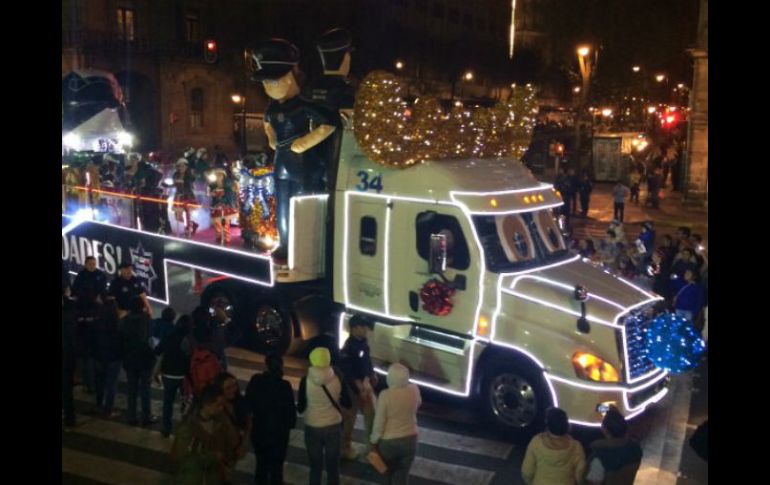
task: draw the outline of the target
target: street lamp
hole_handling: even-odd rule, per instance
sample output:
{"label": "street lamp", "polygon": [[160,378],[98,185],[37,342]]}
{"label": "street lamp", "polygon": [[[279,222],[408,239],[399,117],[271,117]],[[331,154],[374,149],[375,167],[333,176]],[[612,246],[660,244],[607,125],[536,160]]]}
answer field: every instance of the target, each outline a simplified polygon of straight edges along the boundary
{"label": "street lamp", "polygon": [[473,73],[471,71],[467,71],[464,75],[464,79],[467,81],[472,81],[474,77]]}
{"label": "street lamp", "polygon": [[601,112],[602,116],[607,117],[613,116],[612,115],[613,111],[609,108],[603,108]]}
{"label": "street lamp", "polygon": [[580,93],[581,89],[579,86],[576,86],[573,88],[573,92],[577,94]]}
{"label": "street lamp", "polygon": [[404,68],[404,64],[402,61],[398,60],[395,64],[396,69],[401,70]]}
{"label": "street lamp", "polygon": [[663,74],[657,74],[655,77],[656,81],[660,83],[661,82],[663,82],[666,78],[667,77]]}
{"label": "street lamp", "polygon": [[245,106],[246,98],[240,94],[235,93],[230,96],[232,101],[236,106],[240,106],[241,110],[241,150],[244,157],[247,151],[246,140],[246,108]]}
{"label": "street lamp", "polygon": [[[591,52],[591,47],[588,45],[579,45],[576,49],[582,82],[581,94],[575,126],[575,154],[579,165],[580,161],[580,114],[586,102],[590,85],[590,79],[592,68],[591,59],[588,57]],[[592,118],[592,137],[593,135],[593,116]]]}
{"label": "street lamp", "polygon": [[633,66],[632,68],[633,72],[638,73],[640,70],[641,69],[640,66]]}

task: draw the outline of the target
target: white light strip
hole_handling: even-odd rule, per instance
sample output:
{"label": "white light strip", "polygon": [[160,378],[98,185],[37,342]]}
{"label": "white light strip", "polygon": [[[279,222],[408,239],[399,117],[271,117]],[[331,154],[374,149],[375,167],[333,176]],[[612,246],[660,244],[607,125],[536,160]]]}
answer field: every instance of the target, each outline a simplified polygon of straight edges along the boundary
{"label": "white light strip", "polygon": [[[526,300],[551,308],[579,317],[582,317],[581,313],[565,307],[533,297],[511,290],[503,289],[501,292],[513,295]],[[588,315],[586,315],[587,320],[599,324],[618,329],[622,328],[622,327],[601,319]]]}
{"label": "white light strip", "polygon": [[614,385],[608,385],[590,384],[557,376],[546,372],[546,378],[574,387],[599,392],[612,392],[635,393],[640,391],[657,383],[665,377],[669,372],[665,372],[649,382],[634,388],[627,388]]}
{"label": "white light strip", "polygon": [[[88,221],[94,224],[117,228],[118,229],[142,234],[149,237],[164,239],[172,241],[195,245],[218,250],[242,255],[256,259],[261,259],[272,262],[272,257],[252,252],[247,252],[211,244],[203,243],[188,239],[184,239],[177,237],[151,233],[127,227],[117,225],[105,222],[95,221]],[[69,215],[64,215],[67,217],[73,217]]]}
{"label": "white light strip", "polygon": [[311,195],[294,196],[290,198],[289,227],[288,259],[288,266],[290,270],[293,270],[295,266],[295,205],[299,202],[310,199],[316,199],[321,200],[328,199],[329,195],[327,194],[315,194]]}
{"label": "white light strip", "polygon": [[345,341],[343,337],[344,318],[346,314],[344,311],[340,313],[338,323],[338,348],[341,349],[344,345]]}
{"label": "white light strip", "polygon": [[384,309],[386,314],[390,314],[389,303],[389,248],[390,250],[389,242],[391,210],[390,206],[391,200],[389,197],[386,201],[385,211],[386,211],[385,231],[384,242],[384,267],[383,276],[384,280],[383,285]]}
{"label": "white light strip", "polygon": [[450,198],[455,202],[459,202],[456,198],[457,195],[464,196],[480,196],[480,197],[496,195],[505,195],[523,193],[549,189],[553,187],[553,184],[541,183],[539,186],[528,188],[497,191],[482,192],[468,191],[450,191]]}
{"label": "white light strip", "polygon": [[380,312],[371,309],[358,306],[353,304],[347,303],[346,306],[349,309],[355,310],[366,313],[378,316],[382,318],[397,321],[410,322],[414,322],[413,320],[407,317],[401,317]]}
{"label": "white light strip", "polygon": [[561,206],[565,203],[563,202],[558,202],[558,203],[539,205],[528,207],[521,209],[517,209],[501,211],[476,211],[472,210],[463,204],[468,213],[476,215],[507,215],[516,214],[539,211],[539,210],[553,208]]}
{"label": "white light strip", "polygon": [[77,227],[83,222],[88,219],[82,218],[72,217],[73,221],[69,223],[62,228],[62,236],[66,235],[69,232]]}
{"label": "white light strip", "polygon": [[668,394],[669,390],[668,388],[663,388],[660,392],[641,404],[635,408],[633,408],[635,411],[628,415],[625,419],[631,419],[637,416],[645,411],[649,405],[654,404],[660,401]]}
{"label": "white light strip", "polygon": [[601,422],[587,422],[573,419],[569,419],[569,423],[588,427],[601,427]]}
{"label": "white light strip", "polygon": [[[575,287],[553,280],[539,276],[529,275],[523,275],[515,278],[509,287],[509,289],[514,290],[519,281],[523,279],[532,279],[565,289],[569,291],[574,291]],[[588,299],[595,299],[603,302],[622,310],[627,309],[624,306],[605,298],[589,292],[587,293]]]}

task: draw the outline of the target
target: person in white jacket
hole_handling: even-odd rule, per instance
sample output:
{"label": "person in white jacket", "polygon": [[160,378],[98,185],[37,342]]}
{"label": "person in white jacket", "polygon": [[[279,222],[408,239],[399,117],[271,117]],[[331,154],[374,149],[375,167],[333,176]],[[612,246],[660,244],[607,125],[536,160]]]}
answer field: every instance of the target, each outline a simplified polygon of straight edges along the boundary
{"label": "person in white jacket", "polygon": [[409,371],[403,364],[395,363],[389,367],[387,378],[388,388],[380,393],[377,403],[372,433],[370,437],[370,447],[378,452],[387,466],[386,477],[386,483],[393,485],[408,484],[409,471],[416,454],[418,436],[417,411],[421,404],[421,396],[417,385],[409,383]]}
{"label": "person in white jacket", "polygon": [[305,441],[310,467],[310,485],[320,485],[325,463],[328,485],[338,485],[340,480],[339,467],[341,444],[342,407],[350,408],[351,404],[347,389],[342,385],[341,380],[330,365],[331,359],[329,350],[324,347],[318,347],[311,352],[309,358],[311,364],[307,376],[302,378],[299,389],[297,411],[304,416],[305,430]]}

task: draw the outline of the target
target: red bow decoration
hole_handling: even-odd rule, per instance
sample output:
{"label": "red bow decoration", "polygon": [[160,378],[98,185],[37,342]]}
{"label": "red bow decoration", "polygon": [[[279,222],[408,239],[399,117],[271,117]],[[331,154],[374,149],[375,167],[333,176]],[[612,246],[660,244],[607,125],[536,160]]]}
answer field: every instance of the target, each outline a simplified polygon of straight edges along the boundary
{"label": "red bow decoration", "polygon": [[423,304],[422,308],[431,314],[439,316],[444,316],[450,313],[453,307],[452,297],[455,294],[456,290],[447,284],[434,278],[425,283],[420,292],[420,297]]}

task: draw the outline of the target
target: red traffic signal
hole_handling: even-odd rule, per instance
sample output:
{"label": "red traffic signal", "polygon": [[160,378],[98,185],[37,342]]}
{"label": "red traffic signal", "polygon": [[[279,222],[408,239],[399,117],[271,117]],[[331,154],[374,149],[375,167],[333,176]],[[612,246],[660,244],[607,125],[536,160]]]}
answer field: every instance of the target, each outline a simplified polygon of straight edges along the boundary
{"label": "red traffic signal", "polygon": [[207,40],[204,44],[204,57],[205,61],[209,63],[213,63],[217,61],[217,43],[213,40]]}

